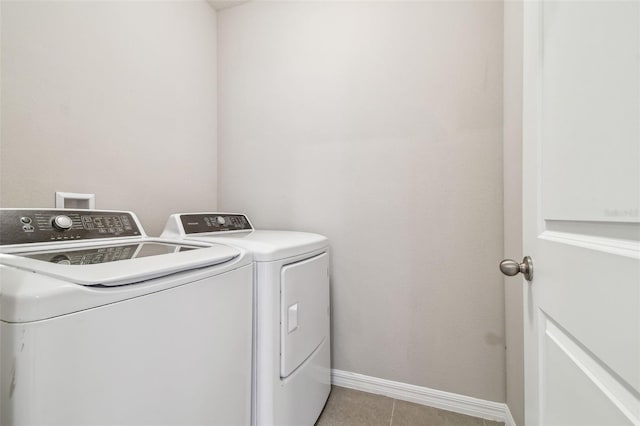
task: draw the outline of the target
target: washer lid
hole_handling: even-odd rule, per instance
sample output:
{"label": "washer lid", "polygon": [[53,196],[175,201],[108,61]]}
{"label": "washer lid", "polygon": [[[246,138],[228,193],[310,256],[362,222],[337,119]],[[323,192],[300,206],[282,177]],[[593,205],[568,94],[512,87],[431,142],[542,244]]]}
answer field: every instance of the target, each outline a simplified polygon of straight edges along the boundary
{"label": "washer lid", "polygon": [[43,274],[70,282],[87,286],[116,286],[130,284],[194,269],[225,263],[239,256],[240,250],[222,245],[208,245],[186,244],[154,239],[145,239],[101,245],[83,246],[74,245],[47,250],[16,252],[9,254],[0,254],[0,263],[27,271]]}

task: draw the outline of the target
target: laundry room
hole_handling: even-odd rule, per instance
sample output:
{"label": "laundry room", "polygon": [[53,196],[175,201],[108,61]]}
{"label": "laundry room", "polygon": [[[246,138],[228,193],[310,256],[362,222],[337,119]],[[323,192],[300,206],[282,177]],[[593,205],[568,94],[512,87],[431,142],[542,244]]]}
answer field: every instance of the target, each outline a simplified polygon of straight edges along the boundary
{"label": "laundry room", "polygon": [[[525,408],[526,262],[514,264],[519,278],[505,277],[497,265],[504,258],[523,259],[523,124],[536,121],[523,114],[523,97],[527,20],[539,13],[519,1],[311,1],[295,0],[51,1],[0,0],[1,117],[0,150],[0,207],[4,209],[48,209],[54,231],[85,221],[81,213],[56,214],[55,192],[92,194],[101,219],[125,217],[141,229],[135,237],[186,241],[196,233],[272,230],[304,232],[309,235],[247,241],[193,239],[175,253],[193,269],[209,243],[234,249],[215,252],[220,275],[236,269],[254,269],[253,304],[237,306],[253,324],[253,341],[234,338],[245,359],[244,387],[234,383],[242,415],[208,419],[205,423],[356,425],[533,425],[549,413],[525,419]],[[326,340],[326,361],[309,375],[326,370],[323,385],[308,404],[303,393],[314,385],[300,383],[280,393]],[[331,325],[299,344],[312,349],[284,360],[285,340],[304,320],[326,313]],[[593,235],[638,243],[638,196],[605,221],[620,221],[625,230],[599,230]],[[323,300],[324,294],[306,288],[289,301],[283,289],[301,274],[327,272],[327,302],[313,310],[305,300]],[[10,365],[0,369],[5,426],[30,423],[8,402],[14,385]],[[601,355],[602,375],[612,371],[631,402],[638,399],[624,361]],[[626,1],[629,31],[619,37],[636,36],[632,50],[640,46],[640,4]],[[264,362],[281,368],[277,381],[261,387],[261,350],[278,353]],[[263,271],[282,293],[261,295],[259,271]],[[0,261],[3,266],[30,269],[30,261]],[[5,223],[0,242],[17,244]],[[273,298],[273,311],[266,315],[260,298]],[[640,93],[631,91],[629,109],[636,112]],[[282,414],[297,404],[307,417]],[[170,414],[166,424],[183,424],[177,413]],[[538,402],[526,399],[528,413],[534,413]],[[624,245],[635,261],[640,248]],[[289,257],[302,267],[286,270]],[[245,338],[250,324],[237,321]],[[195,304],[198,295],[175,299]],[[233,339],[233,333],[218,333],[216,339]],[[130,424],[116,415],[109,424]],[[638,153],[635,140],[625,152]],[[31,217],[18,211],[15,222]],[[637,75],[619,77],[637,83]],[[553,14],[566,20],[564,9]]]}

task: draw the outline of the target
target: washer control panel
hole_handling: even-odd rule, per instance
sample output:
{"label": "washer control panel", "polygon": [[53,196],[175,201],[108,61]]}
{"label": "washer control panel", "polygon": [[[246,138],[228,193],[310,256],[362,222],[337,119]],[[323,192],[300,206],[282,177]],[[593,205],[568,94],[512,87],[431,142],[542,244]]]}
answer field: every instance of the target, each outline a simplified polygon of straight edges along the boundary
{"label": "washer control panel", "polygon": [[244,215],[238,214],[216,213],[201,213],[197,214],[187,214],[179,215],[185,234],[204,233],[253,230],[248,218]]}
{"label": "washer control panel", "polygon": [[0,209],[0,245],[52,242],[134,236],[141,236],[142,232],[138,227],[136,221],[129,212],[74,210],[65,209],[51,210],[17,209]]}

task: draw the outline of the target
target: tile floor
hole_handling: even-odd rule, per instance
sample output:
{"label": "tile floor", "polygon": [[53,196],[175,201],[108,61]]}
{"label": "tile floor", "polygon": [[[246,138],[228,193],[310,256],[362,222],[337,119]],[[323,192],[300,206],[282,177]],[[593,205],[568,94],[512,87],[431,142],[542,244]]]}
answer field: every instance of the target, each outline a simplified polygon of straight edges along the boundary
{"label": "tile floor", "polygon": [[502,426],[505,424],[437,409],[400,400],[396,400],[385,396],[372,394],[345,388],[334,386],[324,409],[315,426]]}

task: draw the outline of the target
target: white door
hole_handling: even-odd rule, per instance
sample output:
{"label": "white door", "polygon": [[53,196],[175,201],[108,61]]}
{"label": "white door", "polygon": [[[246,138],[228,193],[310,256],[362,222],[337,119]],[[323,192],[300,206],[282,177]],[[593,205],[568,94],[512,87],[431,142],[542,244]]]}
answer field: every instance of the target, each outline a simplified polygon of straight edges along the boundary
{"label": "white door", "polygon": [[525,415],[527,425],[640,425],[640,0],[628,1],[524,1],[524,250],[534,260],[534,281],[525,284]]}

